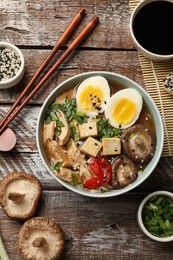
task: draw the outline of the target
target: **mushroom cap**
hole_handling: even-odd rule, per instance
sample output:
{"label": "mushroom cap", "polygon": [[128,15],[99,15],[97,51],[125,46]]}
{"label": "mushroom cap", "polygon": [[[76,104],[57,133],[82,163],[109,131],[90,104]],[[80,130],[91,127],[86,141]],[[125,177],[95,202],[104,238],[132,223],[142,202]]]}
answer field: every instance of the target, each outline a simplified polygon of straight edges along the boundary
{"label": "mushroom cap", "polygon": [[26,221],[22,227],[19,233],[18,238],[18,245],[20,253],[23,255],[24,259],[29,260],[33,259],[36,260],[54,260],[59,258],[64,248],[64,233],[60,225],[51,220],[47,218],[41,217],[35,217],[31,219]]}
{"label": "mushroom cap", "polygon": [[133,161],[128,158],[124,155],[125,156],[119,156],[113,161],[112,168],[112,174],[111,185],[112,185],[114,189],[122,188],[126,186],[135,181],[138,175],[138,170],[136,166]]}
{"label": "mushroom cap", "polygon": [[135,124],[124,131],[121,137],[122,141],[123,150],[124,154],[134,161],[142,163],[149,161],[153,156],[155,149],[155,141],[152,133],[145,125],[139,124]]}
{"label": "mushroom cap", "polygon": [[36,177],[26,173],[22,172],[15,172],[7,175],[0,183],[0,204],[8,216],[12,218],[18,219],[25,220],[33,216],[37,208],[39,197],[40,199],[41,193],[41,185],[39,181]]}

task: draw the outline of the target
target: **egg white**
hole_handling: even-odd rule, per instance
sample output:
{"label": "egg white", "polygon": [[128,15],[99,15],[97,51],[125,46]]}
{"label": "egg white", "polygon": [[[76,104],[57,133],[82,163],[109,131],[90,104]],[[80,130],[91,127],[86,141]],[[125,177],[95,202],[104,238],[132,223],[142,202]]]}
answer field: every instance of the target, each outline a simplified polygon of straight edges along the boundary
{"label": "egg white", "polygon": [[123,129],[127,128],[134,124],[139,117],[140,114],[142,109],[143,101],[141,94],[136,90],[135,89],[127,88],[129,89],[124,89],[117,92],[110,98],[108,103],[105,109],[105,115],[106,119],[108,119],[110,124],[114,127],[116,128]]}
{"label": "egg white", "polygon": [[76,96],[77,104],[77,111],[79,111],[84,112],[87,116],[92,117],[94,117],[103,112],[107,103],[110,98],[110,88],[108,82],[105,77],[99,76],[95,76],[88,78],[82,82],[79,86],[77,90]]}

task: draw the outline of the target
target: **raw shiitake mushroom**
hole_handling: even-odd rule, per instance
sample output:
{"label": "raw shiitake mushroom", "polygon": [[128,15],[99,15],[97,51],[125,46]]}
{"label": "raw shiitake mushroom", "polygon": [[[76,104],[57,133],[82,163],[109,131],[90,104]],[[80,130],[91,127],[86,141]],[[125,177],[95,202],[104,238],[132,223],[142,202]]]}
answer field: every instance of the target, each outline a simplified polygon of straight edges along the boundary
{"label": "raw shiitake mushroom", "polygon": [[53,221],[47,218],[41,217],[34,217],[25,222],[20,231],[18,237],[18,247],[21,254],[24,258],[26,260],[55,260],[59,259],[64,248],[64,233],[60,225]]}
{"label": "raw shiitake mushroom", "polygon": [[41,185],[39,181],[36,177],[26,173],[22,172],[15,172],[9,174],[5,177],[3,179],[0,183],[0,204],[4,210],[7,215],[12,218],[17,219],[25,220],[31,218],[34,214],[36,211],[38,203],[38,201],[41,195]]}

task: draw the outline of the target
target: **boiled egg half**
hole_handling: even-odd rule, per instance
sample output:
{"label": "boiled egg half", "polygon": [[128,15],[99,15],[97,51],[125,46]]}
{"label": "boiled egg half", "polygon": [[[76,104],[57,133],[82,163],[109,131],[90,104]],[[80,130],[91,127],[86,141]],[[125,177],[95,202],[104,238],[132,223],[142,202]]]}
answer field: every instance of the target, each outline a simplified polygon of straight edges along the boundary
{"label": "boiled egg half", "polygon": [[82,82],[79,86],[77,90],[76,96],[77,104],[77,111],[79,111],[84,112],[87,116],[91,117],[95,117],[96,116],[104,111],[108,101],[110,98],[110,88],[108,82],[105,77],[99,76],[94,76],[89,78],[88,78]]}
{"label": "boiled egg half", "polygon": [[123,129],[127,128],[134,124],[138,118],[142,109],[143,102],[141,94],[136,90],[135,89],[127,88],[129,89],[124,89],[117,92],[110,98],[108,103],[105,109],[105,116],[107,120],[108,118],[110,125],[111,125],[116,128]]}

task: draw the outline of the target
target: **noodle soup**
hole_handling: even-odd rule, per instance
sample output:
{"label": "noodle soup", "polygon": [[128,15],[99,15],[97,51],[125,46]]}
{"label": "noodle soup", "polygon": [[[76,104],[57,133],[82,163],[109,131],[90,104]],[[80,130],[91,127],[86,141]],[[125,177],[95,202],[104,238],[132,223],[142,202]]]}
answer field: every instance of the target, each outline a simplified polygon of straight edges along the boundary
{"label": "noodle soup", "polygon": [[48,160],[49,167],[54,176],[71,186],[79,189],[96,193],[101,193],[116,190],[120,190],[132,185],[143,173],[155,154],[157,140],[154,120],[150,109],[140,92],[136,89],[118,81],[116,82],[101,75],[92,75],[62,91],[46,109],[44,116],[44,122],[42,128],[42,143],[44,151]]}

